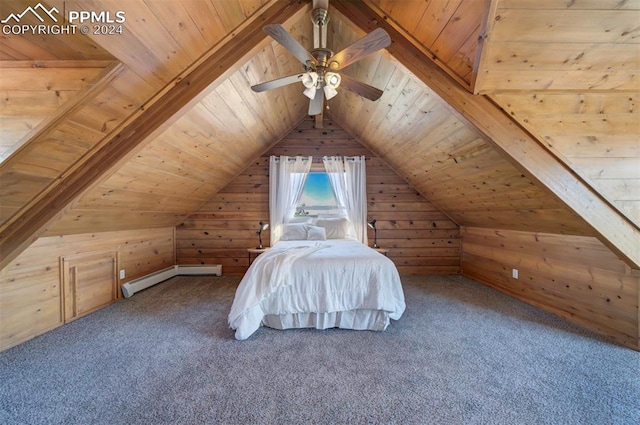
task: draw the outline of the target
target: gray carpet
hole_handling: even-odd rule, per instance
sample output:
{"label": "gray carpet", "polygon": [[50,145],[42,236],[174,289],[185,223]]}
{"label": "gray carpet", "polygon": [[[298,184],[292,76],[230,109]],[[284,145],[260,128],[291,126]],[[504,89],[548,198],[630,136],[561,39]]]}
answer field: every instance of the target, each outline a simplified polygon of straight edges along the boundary
{"label": "gray carpet", "polygon": [[0,354],[0,424],[303,424],[389,423],[412,424],[640,424],[640,353],[612,344],[591,333],[464,278],[453,276],[402,278],[408,307],[403,317],[384,332],[333,330],[260,330],[246,341],[236,341],[225,322],[239,279],[229,277],[177,277]]}

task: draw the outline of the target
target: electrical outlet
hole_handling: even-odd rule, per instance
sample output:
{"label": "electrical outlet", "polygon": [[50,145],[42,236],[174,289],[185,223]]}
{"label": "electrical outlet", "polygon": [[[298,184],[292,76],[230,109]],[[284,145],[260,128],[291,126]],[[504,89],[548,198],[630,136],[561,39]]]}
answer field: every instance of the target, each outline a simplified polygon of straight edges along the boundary
{"label": "electrical outlet", "polygon": [[512,269],[512,278],[517,279],[518,279],[518,269],[514,269],[516,268]]}
{"label": "electrical outlet", "polygon": [[125,277],[125,270],[123,269],[122,268],[119,272],[119,277],[120,279],[124,279]]}

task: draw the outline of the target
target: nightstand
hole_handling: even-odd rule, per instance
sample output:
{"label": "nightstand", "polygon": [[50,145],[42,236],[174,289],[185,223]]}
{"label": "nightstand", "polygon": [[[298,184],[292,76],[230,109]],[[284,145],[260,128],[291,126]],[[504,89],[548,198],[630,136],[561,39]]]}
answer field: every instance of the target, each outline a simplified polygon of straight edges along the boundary
{"label": "nightstand", "polygon": [[371,248],[382,254],[386,256],[388,255],[389,249],[383,248],[379,248],[380,247],[376,248]]}
{"label": "nightstand", "polygon": [[261,254],[262,253],[270,249],[270,247],[266,247],[262,248],[247,248],[249,265],[251,265],[252,261],[252,254],[255,254],[254,258]]}

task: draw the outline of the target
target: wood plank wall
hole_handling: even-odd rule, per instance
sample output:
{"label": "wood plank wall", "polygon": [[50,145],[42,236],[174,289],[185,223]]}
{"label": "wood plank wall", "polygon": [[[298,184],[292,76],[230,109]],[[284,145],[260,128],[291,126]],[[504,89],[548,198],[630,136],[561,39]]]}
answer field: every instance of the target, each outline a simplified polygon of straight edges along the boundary
{"label": "wood plank wall", "polygon": [[545,142],[549,150],[585,178],[597,190],[614,204],[624,214],[637,224],[640,223],[640,145],[640,123],[636,106],[640,97],[640,89],[638,93],[591,93],[587,92],[561,93],[536,92],[532,93],[506,93],[496,94],[492,98],[515,118],[529,131]]}
{"label": "wood plank wall", "polygon": [[0,102],[0,163],[18,149],[28,139],[27,135],[62,108],[64,104],[73,99],[97,81],[105,68],[111,65],[111,61],[68,61],[61,66],[57,62],[55,66],[47,63],[36,66],[31,61],[0,61],[0,91],[2,95]]}
{"label": "wood plank wall", "polygon": [[409,5],[405,2],[401,2],[394,0],[372,0],[373,5],[383,11],[385,17],[403,28],[430,53],[434,61],[453,77],[462,83],[471,86],[473,67],[478,44],[485,1],[466,1],[458,0],[443,2],[427,1],[413,2]]}
{"label": "wood plank wall", "polygon": [[[640,288],[640,278],[607,248],[595,238],[589,237],[467,227],[461,227],[462,240],[461,273],[496,289],[611,338],[621,344],[640,351],[638,295]],[[518,269],[518,279],[511,278],[513,268]]]}
{"label": "wood plank wall", "polygon": [[[225,187],[197,212],[193,214],[176,228],[177,264],[222,264],[224,275],[243,275],[248,266],[247,248],[257,247],[258,242],[256,232],[259,221],[269,221],[268,194],[269,155],[313,155],[315,161],[321,161],[321,156],[336,155],[346,156],[363,155],[367,156],[367,182],[369,218],[377,220],[379,246],[390,249],[389,255],[403,275],[420,274],[450,274],[459,272],[459,228],[448,217],[420,195],[390,168],[325,115],[324,129],[314,129],[314,119],[308,118]],[[263,236],[264,245],[269,246],[269,234]],[[373,239],[373,233],[370,229],[370,245]]]}
{"label": "wood plank wall", "polygon": [[173,265],[175,261],[174,227],[49,237],[40,238],[0,272],[0,352],[64,324],[62,305],[63,299],[60,264],[60,257],[94,252],[117,251],[118,269],[125,269],[126,277],[119,284]]}
{"label": "wood plank wall", "polygon": [[477,93],[486,94],[541,142],[562,161],[574,170],[637,225],[640,221],[640,174],[638,165],[640,156],[638,108],[640,59],[637,42],[628,29],[637,27],[640,10],[640,2],[596,1],[543,1],[497,0],[492,2],[493,11],[488,15],[482,43],[482,56],[475,88]]}

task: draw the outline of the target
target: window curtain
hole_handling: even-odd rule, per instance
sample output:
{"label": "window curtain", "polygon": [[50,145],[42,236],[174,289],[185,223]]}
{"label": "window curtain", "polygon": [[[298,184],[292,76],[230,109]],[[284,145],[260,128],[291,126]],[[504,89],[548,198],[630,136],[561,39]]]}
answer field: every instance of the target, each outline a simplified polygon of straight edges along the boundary
{"label": "window curtain", "polygon": [[282,237],[283,225],[293,214],[302,194],[303,188],[312,163],[312,156],[306,157],[270,156],[269,185],[269,200],[270,239],[272,247]]}
{"label": "window curtain", "polygon": [[367,231],[367,210],[366,187],[366,163],[364,155],[357,157],[323,157],[323,162],[333,189],[339,204],[344,206],[346,215],[354,227],[356,239],[365,244],[368,244]]}

